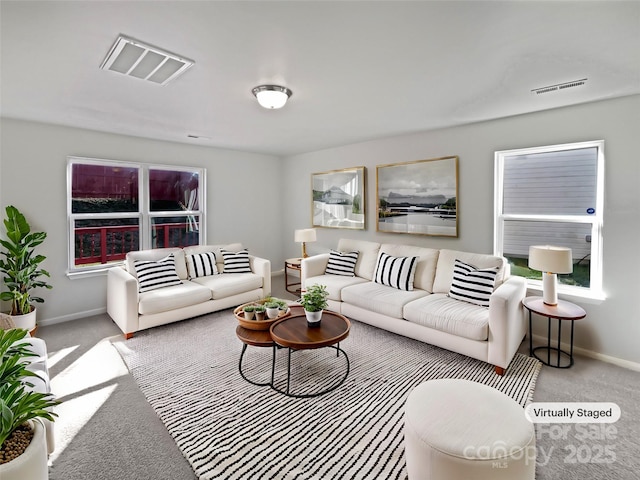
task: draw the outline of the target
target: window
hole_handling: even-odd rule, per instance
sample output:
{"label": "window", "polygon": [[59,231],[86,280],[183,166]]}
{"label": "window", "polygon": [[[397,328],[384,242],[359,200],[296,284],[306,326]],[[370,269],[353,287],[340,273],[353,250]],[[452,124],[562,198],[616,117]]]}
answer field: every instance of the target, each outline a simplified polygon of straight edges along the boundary
{"label": "window", "polygon": [[203,207],[204,169],[158,166],[75,157],[69,157],[68,162],[68,210],[70,239],[69,272],[76,273],[101,269],[110,264],[122,262],[127,252],[143,249],[197,245],[206,241],[203,237],[205,213]]}
{"label": "window", "polygon": [[529,246],[534,245],[553,245],[571,248],[574,266],[572,274],[558,275],[559,293],[598,297],[602,296],[602,249],[604,141],[594,141],[572,144],[495,152],[495,199],[494,250],[496,254],[505,256],[511,264],[512,273],[529,278],[531,286],[541,286],[541,272],[531,270],[527,267]]}

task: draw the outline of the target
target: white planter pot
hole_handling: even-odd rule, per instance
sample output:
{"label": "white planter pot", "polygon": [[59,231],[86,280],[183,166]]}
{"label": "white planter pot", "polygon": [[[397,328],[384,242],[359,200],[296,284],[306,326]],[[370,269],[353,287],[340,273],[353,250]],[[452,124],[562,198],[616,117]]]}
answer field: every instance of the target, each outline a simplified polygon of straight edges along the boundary
{"label": "white planter pot", "polygon": [[26,329],[31,332],[35,328],[36,324],[36,309],[34,306],[31,312],[23,315],[10,315],[16,326],[16,328]]}
{"label": "white planter pot", "polygon": [[42,422],[38,419],[28,421],[34,429],[34,436],[26,450],[18,457],[7,463],[0,465],[0,478],[3,480],[48,480],[47,449],[45,435],[45,428]]}
{"label": "white planter pot", "polygon": [[276,318],[279,314],[280,310],[279,311],[279,307],[275,307],[277,308],[266,308],[266,312],[267,318],[272,319]]}
{"label": "white planter pot", "polygon": [[321,319],[323,311],[312,312],[305,310],[305,314],[307,319],[307,323],[309,327],[316,327],[320,326]]}

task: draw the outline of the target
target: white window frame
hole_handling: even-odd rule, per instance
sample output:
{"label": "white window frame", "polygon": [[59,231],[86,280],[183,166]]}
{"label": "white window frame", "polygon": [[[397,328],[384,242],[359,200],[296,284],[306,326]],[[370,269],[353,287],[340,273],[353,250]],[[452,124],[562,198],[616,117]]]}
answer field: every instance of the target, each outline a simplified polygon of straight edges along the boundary
{"label": "white window frame", "polygon": [[[603,273],[603,240],[602,236],[603,228],[604,198],[604,140],[584,142],[498,151],[495,152],[494,187],[494,255],[503,256],[504,238],[504,222],[514,220],[536,222],[536,221],[569,223],[591,224],[590,288],[558,284],[558,293],[575,297],[600,300],[604,299],[603,285],[602,281]],[[507,157],[555,152],[597,147],[596,196],[595,214],[573,215],[529,215],[507,214],[503,213],[504,164]],[[528,287],[533,290],[542,291],[542,280],[527,279]]]}
{"label": "white window frame", "polygon": [[[140,226],[139,245],[140,250],[153,248],[151,244],[152,238],[151,232],[152,226],[152,218],[157,217],[197,215],[199,228],[199,245],[206,245],[206,168],[150,164],[73,156],[68,156],[67,161],[67,181],[68,265],[67,276],[71,278],[81,276],[88,276],[105,273],[112,267],[121,265],[125,262],[116,262],[94,266],[76,267],[75,262],[75,220],[91,219],[137,218]],[[86,213],[78,214],[72,213],[72,166],[76,164],[107,166],[116,166],[124,168],[138,168],[138,180],[139,208],[138,212],[104,213]],[[150,211],[149,170],[166,170],[186,172],[193,172],[198,174],[198,210],[170,211]]]}

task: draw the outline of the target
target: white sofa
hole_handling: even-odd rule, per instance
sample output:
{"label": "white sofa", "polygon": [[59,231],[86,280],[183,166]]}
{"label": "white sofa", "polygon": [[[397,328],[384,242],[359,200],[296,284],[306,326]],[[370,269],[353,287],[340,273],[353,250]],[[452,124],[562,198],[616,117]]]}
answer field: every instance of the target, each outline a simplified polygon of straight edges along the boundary
{"label": "white sofa", "polygon": [[[269,296],[271,291],[271,266],[269,260],[249,255],[251,273],[224,273],[224,261],[221,250],[237,252],[243,249],[241,243],[226,245],[198,246],[179,248],[168,248],[138,251],[128,253],[123,266],[111,268],[108,273],[107,290],[107,312],[122,331],[127,339],[132,337],[134,332],[232,307]],[[135,261],[159,261],[170,254],[174,255],[176,272],[181,281],[179,285],[170,286],[140,293],[135,266]],[[187,256],[212,251],[215,255],[218,274],[203,276],[195,278],[187,269]]]}
{"label": "white sofa", "polygon": [[[402,335],[472,357],[493,364],[498,374],[503,375],[526,334],[526,322],[522,304],[526,291],[526,279],[510,275],[510,267],[505,258],[490,255],[396,244],[386,244],[350,239],[341,239],[336,250],[340,252],[359,251],[354,277],[325,274],[330,254],[326,253],[302,259],[301,276],[303,288],[316,284],[324,284],[329,292],[329,308],[353,319]],[[456,259],[481,269],[497,267],[494,290],[490,295],[489,306],[485,307],[452,298],[448,294],[452,284],[454,264]],[[373,282],[379,252],[396,257],[417,257],[413,290],[407,291]]]}

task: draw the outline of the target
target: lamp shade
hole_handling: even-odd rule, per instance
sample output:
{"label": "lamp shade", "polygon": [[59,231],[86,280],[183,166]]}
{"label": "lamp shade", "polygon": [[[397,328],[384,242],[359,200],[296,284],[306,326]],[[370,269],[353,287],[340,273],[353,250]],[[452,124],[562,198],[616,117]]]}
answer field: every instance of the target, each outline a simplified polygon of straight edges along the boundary
{"label": "lamp shade", "polygon": [[570,248],[545,245],[543,246],[530,246],[529,251],[529,256],[528,265],[530,269],[546,272],[565,274],[572,273],[573,269],[572,256],[572,252]]}
{"label": "lamp shade", "polygon": [[292,94],[291,90],[285,87],[276,85],[261,85],[252,89],[252,91],[261,106],[268,109],[278,109],[283,107],[286,103],[288,99]]}
{"label": "lamp shade", "polygon": [[295,242],[316,242],[316,229],[298,229],[300,230],[295,230],[294,237]]}

